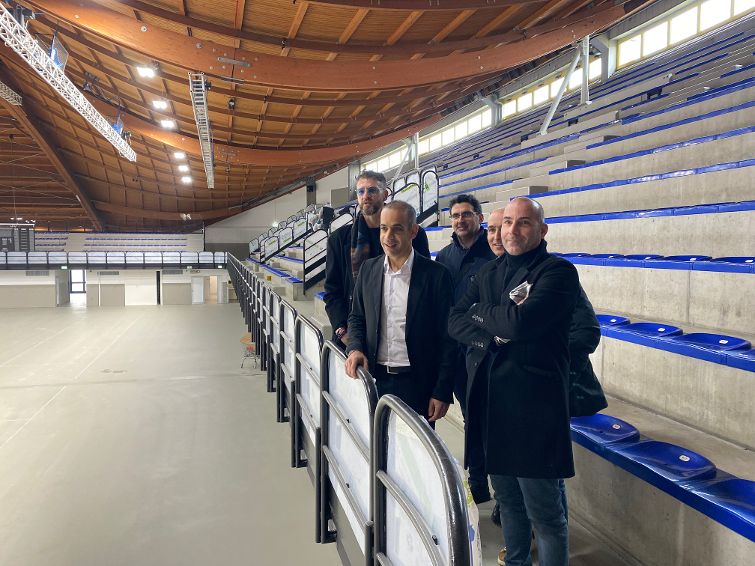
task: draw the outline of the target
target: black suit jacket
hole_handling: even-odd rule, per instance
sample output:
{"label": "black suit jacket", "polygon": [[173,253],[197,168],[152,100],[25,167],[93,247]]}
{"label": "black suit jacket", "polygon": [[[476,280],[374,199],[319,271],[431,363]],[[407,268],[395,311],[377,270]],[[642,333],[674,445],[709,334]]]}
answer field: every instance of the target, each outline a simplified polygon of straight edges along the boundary
{"label": "black suit jacket", "polygon": [[[333,331],[340,327],[346,327],[351,304],[354,285],[351,263],[351,232],[353,223],[339,228],[332,233],[327,242],[326,269],[326,276],[324,286],[325,294],[324,298],[326,311]],[[413,241],[415,251],[429,258],[430,256],[428,240],[425,231],[420,227],[417,235]],[[382,247],[372,251],[372,257],[383,256]]]}
{"label": "black suit jacket", "polygon": [[[452,337],[467,346],[468,395],[467,434],[481,433],[486,449],[486,468],[489,473],[532,478],[565,478],[574,475],[568,405],[569,353],[569,328],[580,287],[576,268],[567,261],[548,254],[544,245],[529,264],[519,268],[504,289],[503,282],[507,264],[505,255],[483,266],[459,303],[453,307],[449,319],[449,330]],[[509,291],[526,281],[532,285],[529,296],[523,304],[517,306],[509,297]],[[502,346],[495,345],[494,336],[510,340]]]}
{"label": "black suit jacket", "polygon": [[[451,273],[443,266],[415,252],[410,281],[407,308],[406,344],[410,362],[417,384],[427,399],[434,398],[447,403],[453,402],[453,355],[454,345],[447,332],[449,312],[453,297],[453,287]],[[355,284],[352,307],[348,320],[349,337],[347,352],[360,351],[366,355],[370,368],[374,368],[377,361],[384,274],[384,257],[380,256],[366,261],[361,268]]]}

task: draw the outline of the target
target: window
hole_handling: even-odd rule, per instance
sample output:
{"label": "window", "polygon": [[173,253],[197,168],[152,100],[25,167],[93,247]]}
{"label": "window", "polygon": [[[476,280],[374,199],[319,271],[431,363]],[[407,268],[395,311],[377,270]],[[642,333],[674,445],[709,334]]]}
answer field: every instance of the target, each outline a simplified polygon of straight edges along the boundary
{"label": "window", "polygon": [[696,34],[697,30],[697,16],[698,8],[694,7],[672,18],[670,22],[670,33],[669,38],[671,44],[675,44]]}
{"label": "window", "polygon": [[420,156],[429,152],[429,140],[426,138],[419,141],[419,145],[418,150]]}
{"label": "window", "polygon": [[738,15],[755,8],[755,0],[734,0],[734,14]]}
{"label": "window", "polygon": [[392,168],[396,167],[401,163],[403,155],[401,154],[404,152],[394,152],[389,155],[389,167]]}
{"label": "window", "polygon": [[708,0],[700,4],[700,31],[706,30],[713,27],[718,24],[727,20],[731,15],[731,4],[730,0]]}
{"label": "window", "polygon": [[645,57],[658,52],[667,47],[668,43],[668,22],[665,21],[649,29],[642,34],[642,55]]}
{"label": "window", "polygon": [[504,118],[512,115],[517,112],[516,104],[516,100],[509,100],[503,104],[502,111],[502,115]]}
{"label": "window", "polygon": [[642,35],[638,35],[619,43],[618,65],[622,66],[637,60],[641,59],[642,39]]}
{"label": "window", "polygon": [[455,137],[457,140],[467,136],[468,130],[468,125],[466,120],[456,125],[454,129]]}
{"label": "window", "polygon": [[582,83],[582,69],[578,66],[569,78],[568,89],[569,90],[575,89],[580,87]]}
{"label": "window", "polygon": [[550,96],[549,95],[549,85],[546,84],[536,89],[533,93],[533,103],[536,105],[540,104],[548,100]]}
{"label": "window", "polygon": [[532,107],[532,93],[526,93],[517,98],[517,112],[521,112]]}
{"label": "window", "polygon": [[470,135],[478,131],[482,128],[481,114],[476,114],[469,118],[468,123],[468,131]]}
{"label": "window", "polygon": [[602,70],[601,58],[595,58],[590,64],[588,69],[589,79],[592,80],[597,78],[601,76]]}
{"label": "window", "polygon": [[86,272],[83,270],[70,270],[70,293],[86,293]]}
{"label": "window", "polygon": [[430,137],[429,143],[430,151],[434,151],[439,148],[441,147],[441,134],[439,133]]}
{"label": "window", "polygon": [[444,146],[452,144],[455,140],[454,135],[454,127],[448,128],[442,131],[442,145]]}
{"label": "window", "polygon": [[489,127],[492,123],[492,111],[489,107],[481,113],[481,122],[482,128],[484,128]]}

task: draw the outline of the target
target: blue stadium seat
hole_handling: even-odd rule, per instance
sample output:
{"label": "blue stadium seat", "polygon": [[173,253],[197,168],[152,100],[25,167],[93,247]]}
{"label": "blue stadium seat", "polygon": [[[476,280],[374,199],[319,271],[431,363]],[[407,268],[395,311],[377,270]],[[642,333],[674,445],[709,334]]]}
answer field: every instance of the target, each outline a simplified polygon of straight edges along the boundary
{"label": "blue stadium seat", "polygon": [[630,318],[616,315],[606,314],[596,314],[597,318],[600,324],[611,325],[611,326],[626,325],[630,323]]}
{"label": "blue stadium seat", "polygon": [[747,256],[725,256],[727,257],[714,258],[710,260],[714,262],[739,263],[755,264],[755,257]]}
{"label": "blue stadium seat", "polygon": [[597,254],[592,254],[593,259],[594,258],[602,258],[609,259],[620,258],[624,258],[625,256],[621,254],[601,253]]}
{"label": "blue stadium seat", "polygon": [[691,333],[672,337],[671,340],[681,342],[706,348],[723,351],[736,350],[745,350],[749,349],[751,345],[749,341],[736,337],[718,334],[708,333]]}
{"label": "blue stadium seat", "polygon": [[673,336],[682,334],[682,330],[678,327],[661,323],[647,322],[642,323],[633,323],[622,326],[622,330],[631,331],[635,333],[651,337],[662,337]]}
{"label": "blue stadium seat", "polygon": [[714,477],[716,473],[716,467],[710,460],[699,454],[680,446],[654,440],[643,440],[636,443],[614,447],[615,451],[646,468],[667,479],[676,482],[707,479]]}
{"label": "blue stadium seat", "polygon": [[673,261],[709,261],[712,259],[710,256],[700,255],[675,255],[671,256],[666,256],[662,259]]}
{"label": "blue stadium seat", "polygon": [[594,443],[600,445],[612,444],[622,442],[635,442],[639,440],[640,436],[639,431],[632,425],[613,416],[599,413],[591,416],[579,417],[573,417],[571,420],[571,428],[574,433],[585,437]]}
{"label": "blue stadium seat", "polygon": [[591,254],[584,252],[571,252],[569,253],[564,253],[560,255],[563,257],[568,257],[566,258],[573,257],[587,257],[591,256]]}
{"label": "blue stadium seat", "polygon": [[663,255],[653,254],[631,254],[623,256],[625,259],[638,260],[645,260],[658,259],[663,258]]}
{"label": "blue stadium seat", "polygon": [[[751,526],[751,530],[755,531],[755,481],[733,477],[729,477],[721,481],[715,480],[707,483],[702,487],[693,489],[694,493],[731,513]],[[728,524],[724,519],[723,523]]]}
{"label": "blue stadium seat", "polygon": [[325,291],[320,291],[322,292],[318,292],[315,296],[317,299],[324,300],[326,293]]}
{"label": "blue stadium seat", "polygon": [[749,350],[734,350],[726,353],[726,365],[747,371],[755,372],[755,349],[751,349]]}

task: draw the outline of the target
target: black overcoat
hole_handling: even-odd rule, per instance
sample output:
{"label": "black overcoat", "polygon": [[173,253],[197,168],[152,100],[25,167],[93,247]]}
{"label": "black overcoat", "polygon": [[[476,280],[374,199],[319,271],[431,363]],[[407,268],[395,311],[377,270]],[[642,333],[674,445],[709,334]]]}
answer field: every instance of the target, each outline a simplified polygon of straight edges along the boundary
{"label": "black overcoat", "polygon": [[[533,478],[561,478],[574,476],[568,409],[569,331],[572,314],[579,291],[578,273],[571,263],[547,253],[543,244],[530,263],[518,269],[504,289],[503,284],[507,263],[506,254],[482,267],[459,303],[453,307],[449,319],[449,331],[452,338],[467,345],[468,397],[467,437],[477,430],[482,436],[486,451],[486,469],[488,473]],[[532,284],[528,298],[519,306],[508,297],[510,290],[525,282]],[[496,345],[495,336],[509,341],[502,345]]]}

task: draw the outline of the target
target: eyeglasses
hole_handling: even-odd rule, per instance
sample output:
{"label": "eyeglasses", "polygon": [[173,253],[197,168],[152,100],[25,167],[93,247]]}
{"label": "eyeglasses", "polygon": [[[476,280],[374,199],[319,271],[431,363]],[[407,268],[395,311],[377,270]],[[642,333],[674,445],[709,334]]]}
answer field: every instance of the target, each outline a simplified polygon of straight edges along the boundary
{"label": "eyeglasses", "polygon": [[380,188],[375,186],[370,186],[372,187],[364,188],[357,188],[356,192],[358,196],[363,196],[366,194],[365,193],[370,195],[373,196],[378,194],[381,190]]}
{"label": "eyeglasses", "polygon": [[454,213],[450,215],[451,219],[454,220],[465,219],[467,220],[472,218],[476,213],[473,211],[464,211],[460,213]]}

